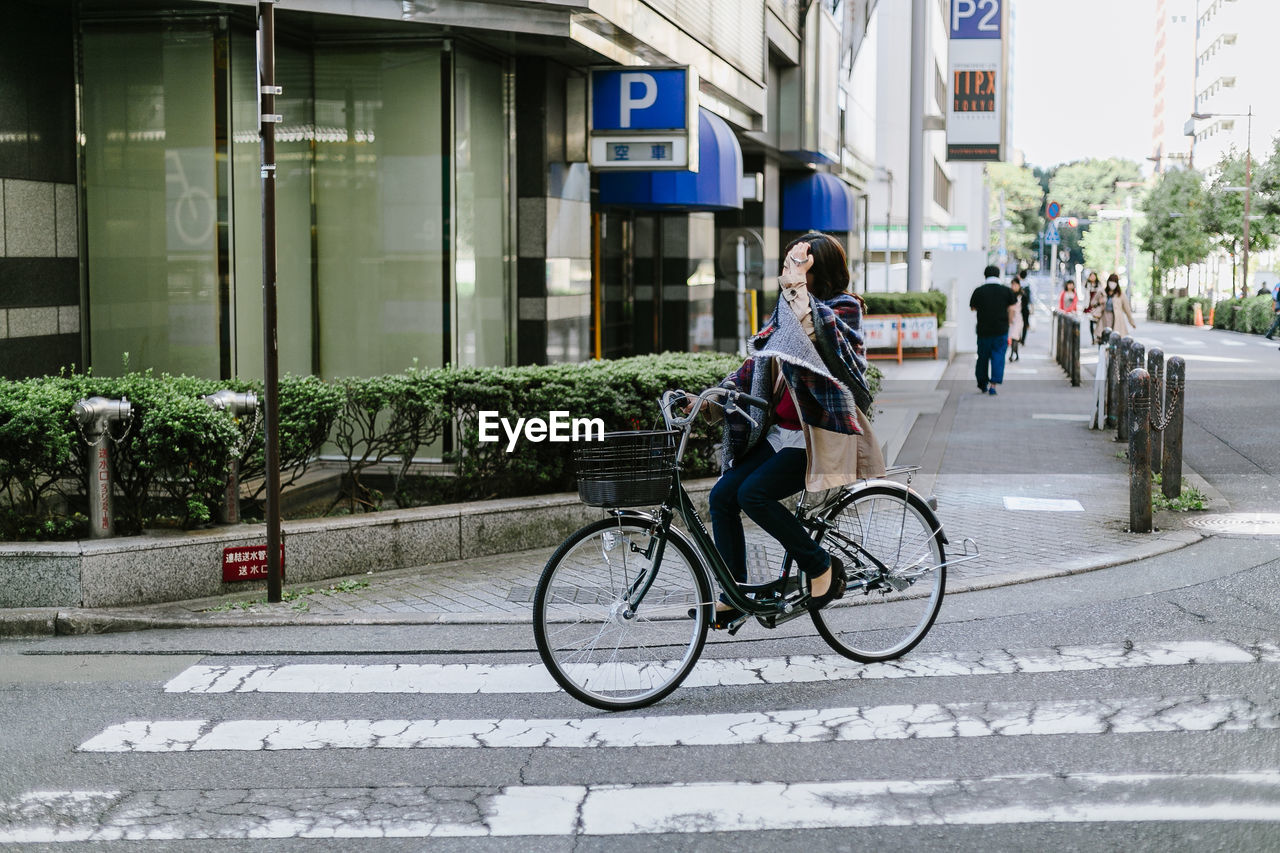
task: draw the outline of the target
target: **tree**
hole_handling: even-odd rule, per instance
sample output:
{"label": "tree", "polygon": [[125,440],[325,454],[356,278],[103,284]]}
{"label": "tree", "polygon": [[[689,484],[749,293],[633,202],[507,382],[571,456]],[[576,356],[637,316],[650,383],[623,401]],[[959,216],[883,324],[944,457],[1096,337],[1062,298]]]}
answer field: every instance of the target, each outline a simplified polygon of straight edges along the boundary
{"label": "tree", "polygon": [[1201,261],[1208,255],[1211,248],[1211,237],[1206,231],[1205,218],[1207,198],[1201,173],[1190,170],[1176,170],[1162,173],[1154,187],[1142,200],[1141,207],[1146,219],[1136,232],[1142,251],[1151,254],[1156,280],[1160,280],[1166,272]]}
{"label": "tree", "polygon": [[1048,198],[1059,203],[1062,217],[1075,217],[1089,221],[1080,225],[1079,229],[1061,228],[1062,248],[1070,253],[1069,263],[1078,263],[1093,266],[1084,247],[1086,237],[1099,208],[1119,206],[1129,188],[1116,186],[1120,182],[1136,183],[1142,180],[1140,165],[1133,161],[1115,158],[1101,159],[1096,158],[1059,165],[1047,175]]}
{"label": "tree", "polygon": [[[1237,272],[1237,257],[1243,246],[1243,237],[1245,202],[1246,168],[1245,156],[1232,149],[1225,154],[1215,168],[1216,175],[1208,186],[1204,220],[1205,229],[1232,258],[1232,280],[1234,289]],[[1266,218],[1250,222],[1250,251],[1265,250],[1272,245],[1276,226],[1267,227]],[[1270,182],[1269,165],[1267,161],[1255,174],[1256,182],[1251,205],[1253,214],[1265,216],[1265,211],[1268,206],[1266,194],[1261,192],[1264,182]]]}
{"label": "tree", "polygon": [[1011,223],[1006,227],[1005,240],[1009,255],[1020,260],[1031,261],[1037,256],[1034,246],[1041,227],[1041,211],[1043,203],[1043,189],[1030,168],[1004,162],[991,162],[986,165],[985,178],[989,191],[991,220],[998,223],[1000,216],[1000,195],[1004,193],[1005,218]]}
{"label": "tree", "polygon": [[1049,197],[1062,205],[1062,215],[1091,219],[1097,206],[1111,206],[1122,200],[1128,188],[1115,186],[1121,182],[1142,182],[1141,168],[1138,163],[1124,159],[1110,158],[1084,160],[1061,165],[1054,170],[1049,181]]}

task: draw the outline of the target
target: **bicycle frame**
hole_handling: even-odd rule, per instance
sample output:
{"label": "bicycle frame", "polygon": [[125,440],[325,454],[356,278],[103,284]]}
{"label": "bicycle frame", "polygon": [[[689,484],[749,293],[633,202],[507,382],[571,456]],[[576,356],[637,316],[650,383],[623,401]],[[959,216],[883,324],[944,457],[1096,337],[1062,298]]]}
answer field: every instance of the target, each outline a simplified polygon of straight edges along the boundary
{"label": "bicycle frame", "polygon": [[[681,480],[681,465],[691,425],[703,404],[713,395],[730,396],[727,411],[732,411],[737,393],[730,389],[712,388],[697,396],[697,404],[686,417],[676,418],[668,414],[673,398],[683,392],[666,392],[660,402],[667,427],[681,430],[681,438],[673,464],[672,481],[667,497],[654,514],[636,511],[614,510],[616,517],[645,518],[655,523],[655,532],[644,555],[654,565],[659,565],[668,540],[672,536],[680,536],[690,545],[721,588],[728,603],[745,614],[738,623],[751,616],[763,619],[771,616],[769,628],[808,612],[801,605],[808,594],[807,578],[797,585],[798,595],[788,595],[787,588],[793,565],[791,557],[787,554],[777,578],[762,584],[738,584],[697,511]],[[803,493],[795,509],[795,516],[806,527],[816,531],[826,530],[824,514],[848,492],[846,487],[832,492],[815,506],[809,506]],[[628,610],[635,613],[656,578],[656,572],[646,572],[628,589]],[[865,565],[883,574],[889,571],[882,561],[855,541],[849,540],[842,549]],[[908,484],[882,478],[857,481],[860,486],[882,485],[901,490],[904,496],[915,495]],[[930,523],[945,544],[948,540],[928,501],[916,494],[920,502],[930,510]],[[686,537],[671,525],[677,514],[690,534]],[[970,560],[966,539],[966,556],[943,564]],[[895,469],[899,474],[915,470],[912,466]],[[855,588],[868,585],[871,580],[850,585]],[[920,574],[939,568],[930,566],[921,570]]]}

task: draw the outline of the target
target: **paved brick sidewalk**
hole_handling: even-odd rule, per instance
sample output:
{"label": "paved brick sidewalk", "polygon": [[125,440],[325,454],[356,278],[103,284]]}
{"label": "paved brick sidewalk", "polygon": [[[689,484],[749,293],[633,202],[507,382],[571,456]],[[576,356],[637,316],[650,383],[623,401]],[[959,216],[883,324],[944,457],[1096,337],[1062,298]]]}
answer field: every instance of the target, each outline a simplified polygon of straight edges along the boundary
{"label": "paved brick sidewalk", "polygon": [[[999,397],[978,394],[973,377],[974,355],[960,355],[948,366],[938,362],[878,363],[886,376],[875,424],[880,438],[898,464],[921,464],[913,485],[937,496],[939,515],[956,552],[963,538],[975,539],[983,556],[953,570],[948,586],[952,591],[1001,585],[1132,561],[1189,544],[1202,536],[1190,530],[1172,529],[1143,536],[1127,533],[1128,472],[1121,445],[1085,424],[1092,400],[1091,377],[1079,388],[1071,388],[1060,368],[1048,357],[1045,331],[1033,332],[1021,360],[1008,366]],[[287,588],[298,596],[279,604],[266,605],[261,592],[123,610],[63,611],[63,631],[178,625],[422,622],[528,622],[533,587],[553,548],[533,550]],[[756,550],[775,558],[778,550],[774,541],[756,529],[748,535]],[[1017,509],[1019,498],[1049,509]],[[1079,509],[1062,504],[1042,502],[1076,501]]]}

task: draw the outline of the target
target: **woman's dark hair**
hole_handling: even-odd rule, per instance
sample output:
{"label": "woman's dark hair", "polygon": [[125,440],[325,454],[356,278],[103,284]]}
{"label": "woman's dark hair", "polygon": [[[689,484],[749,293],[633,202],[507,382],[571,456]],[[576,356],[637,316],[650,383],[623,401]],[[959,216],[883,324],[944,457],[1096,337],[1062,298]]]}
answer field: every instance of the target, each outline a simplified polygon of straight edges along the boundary
{"label": "woman's dark hair", "polygon": [[1119,283],[1119,275],[1113,272],[1108,278],[1104,290],[1105,293],[1112,293],[1114,284],[1114,292],[1118,294],[1121,290]]}
{"label": "woman's dark hair", "polygon": [[810,270],[813,275],[813,282],[810,288],[811,293],[820,300],[829,300],[848,289],[850,278],[845,251],[837,240],[820,232],[808,232],[787,245],[782,255],[783,263],[793,247],[800,242],[809,243],[809,253],[815,260]]}
{"label": "woman's dark hair", "polygon": [[1064,285],[1064,289],[1068,286],[1069,286],[1074,289],[1075,288],[1075,284],[1074,280],[1067,280]]}
{"label": "woman's dark hair", "polygon": [[1113,282],[1118,285],[1120,280],[1119,274],[1113,272],[1108,276],[1107,283],[1108,285]]}

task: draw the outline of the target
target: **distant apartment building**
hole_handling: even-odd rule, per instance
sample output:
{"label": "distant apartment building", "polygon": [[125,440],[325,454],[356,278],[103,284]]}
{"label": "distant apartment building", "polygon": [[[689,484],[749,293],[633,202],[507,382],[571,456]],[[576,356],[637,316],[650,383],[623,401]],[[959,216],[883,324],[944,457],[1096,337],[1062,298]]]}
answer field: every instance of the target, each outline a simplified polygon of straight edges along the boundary
{"label": "distant apartment building", "polygon": [[[905,291],[908,241],[910,50],[913,23],[911,3],[881,3],[877,6],[869,34],[866,61],[875,66],[874,81],[874,95],[867,93],[863,100],[874,112],[876,173],[869,186],[868,290]],[[931,287],[931,257],[937,252],[989,249],[989,225],[981,162],[948,162],[945,131],[925,130],[923,251],[925,255],[924,288]],[[926,118],[946,116],[948,92],[948,32],[950,3],[925,3],[926,75],[924,114]]]}
{"label": "distant apartment building", "polygon": [[1195,104],[1196,0],[1156,0],[1152,111],[1151,159],[1156,172],[1188,167],[1191,147],[1190,140],[1185,131]]}
{"label": "distant apartment building", "polygon": [[1270,150],[1272,140],[1280,129],[1280,110],[1275,97],[1277,35],[1280,31],[1280,4],[1272,0],[1198,0],[1195,39],[1194,87],[1195,99],[1193,112],[1198,116],[1187,129],[1194,131],[1193,155],[1195,167],[1209,171],[1231,148],[1242,154],[1250,143],[1247,113],[1252,110],[1251,140],[1253,152]]}

